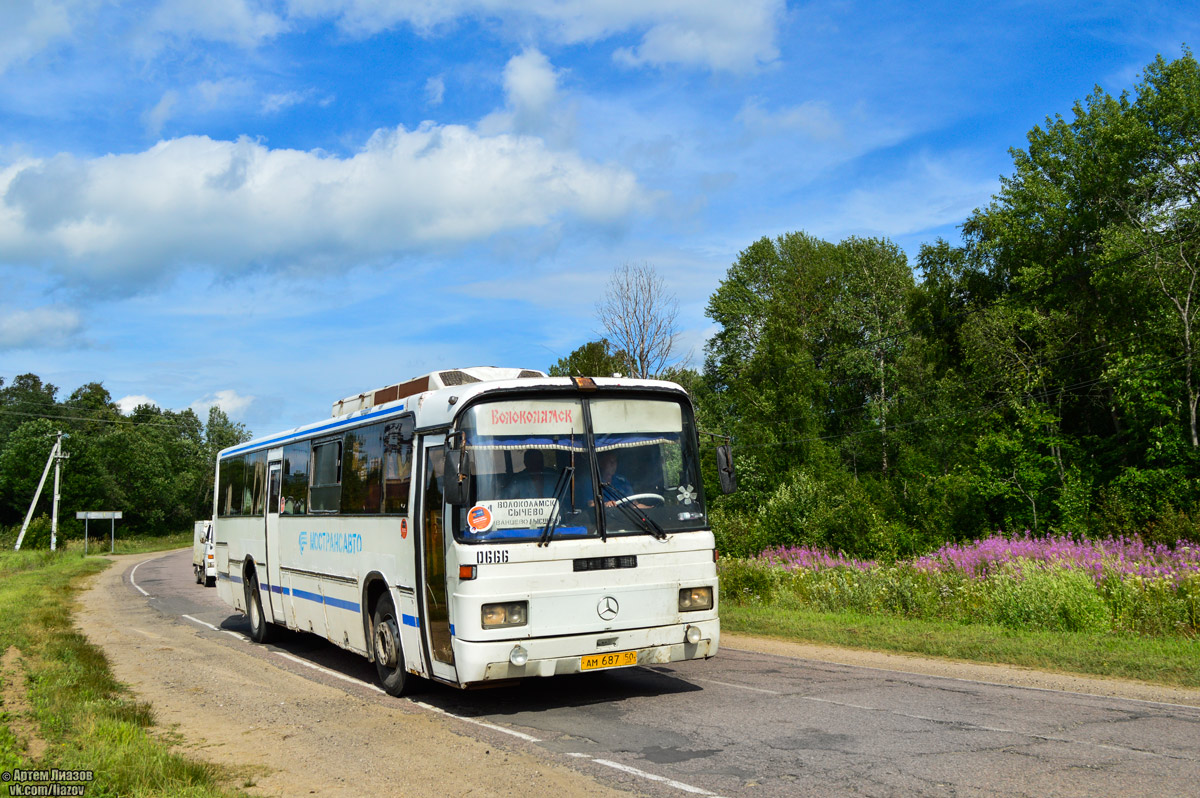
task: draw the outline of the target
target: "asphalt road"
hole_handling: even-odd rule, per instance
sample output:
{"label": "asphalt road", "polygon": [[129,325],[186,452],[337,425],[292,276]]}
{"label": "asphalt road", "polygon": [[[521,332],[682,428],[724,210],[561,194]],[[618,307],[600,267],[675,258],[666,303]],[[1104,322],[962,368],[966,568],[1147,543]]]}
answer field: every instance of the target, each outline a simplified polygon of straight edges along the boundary
{"label": "asphalt road", "polygon": [[[424,711],[457,716],[445,721],[498,744],[535,748],[615,787],[648,795],[791,796],[825,795],[1200,796],[1200,708],[911,674],[722,648],[713,660],[530,681],[514,687],[465,692],[430,684],[411,699],[394,699],[378,692],[370,663],[311,635],[289,633],[276,645],[255,648],[276,665],[381,702],[411,700]],[[246,620],[217,600],[216,591],[194,584],[187,550],[144,562],[127,574],[130,590],[141,590],[153,608],[229,645],[245,647]]]}

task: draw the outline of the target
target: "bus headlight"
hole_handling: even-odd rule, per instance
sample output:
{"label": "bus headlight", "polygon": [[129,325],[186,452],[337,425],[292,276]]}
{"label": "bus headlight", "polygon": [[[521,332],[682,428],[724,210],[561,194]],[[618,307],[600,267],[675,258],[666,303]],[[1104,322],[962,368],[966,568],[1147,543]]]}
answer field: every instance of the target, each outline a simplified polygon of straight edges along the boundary
{"label": "bus headlight", "polygon": [[678,607],[680,612],[704,610],[712,609],[713,604],[712,587],[702,587],[684,588],[679,591]]}
{"label": "bus headlight", "polygon": [[490,629],[523,626],[528,622],[528,604],[525,600],[518,602],[494,603],[481,605],[481,621],[483,629]]}

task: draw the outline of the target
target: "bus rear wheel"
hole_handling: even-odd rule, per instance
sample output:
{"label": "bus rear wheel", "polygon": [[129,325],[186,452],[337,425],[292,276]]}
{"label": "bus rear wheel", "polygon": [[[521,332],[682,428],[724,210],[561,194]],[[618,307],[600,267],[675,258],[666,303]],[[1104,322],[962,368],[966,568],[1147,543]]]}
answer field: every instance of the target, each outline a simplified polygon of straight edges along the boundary
{"label": "bus rear wheel", "polygon": [[263,610],[260,589],[256,574],[250,573],[245,580],[246,612],[250,622],[251,639],[260,644],[269,642],[273,637],[273,630],[271,624],[266,621]]}
{"label": "bus rear wheel", "polygon": [[410,686],[411,680],[404,667],[404,661],[400,638],[400,630],[394,603],[390,595],[385,593],[378,601],[373,617],[372,630],[373,655],[380,684],[389,695],[401,697]]}

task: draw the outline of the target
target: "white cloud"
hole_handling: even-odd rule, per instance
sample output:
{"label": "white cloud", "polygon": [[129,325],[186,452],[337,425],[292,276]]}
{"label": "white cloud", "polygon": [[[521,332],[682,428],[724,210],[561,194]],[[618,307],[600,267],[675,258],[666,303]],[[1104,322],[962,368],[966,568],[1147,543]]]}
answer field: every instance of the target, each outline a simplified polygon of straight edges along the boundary
{"label": "white cloud", "polygon": [[143,25],[142,46],[152,50],[159,48],[163,36],[181,39],[197,39],[234,44],[244,47],[252,47],[285,31],[287,26],[285,21],[267,8],[269,4],[253,0],[163,0],[147,15]]}
{"label": "white cloud", "polygon": [[506,101],[506,107],[483,118],[478,125],[480,131],[486,134],[505,132],[542,135],[557,144],[564,144],[570,140],[574,121],[574,113],[561,107],[558,88],[559,73],[544,54],[534,48],[529,48],[510,59],[505,68],[503,78]]}
{"label": "white cloud", "polygon": [[194,104],[201,110],[209,110],[227,107],[232,103],[242,100],[253,92],[253,82],[243,79],[226,78],[215,81],[209,80],[201,81],[194,86],[192,90]]}
{"label": "white cloud", "polygon": [[27,61],[54,42],[68,37],[72,33],[71,14],[77,10],[94,4],[89,0],[4,0],[0,5],[0,74],[10,67]]}
{"label": "white cloud", "polygon": [[457,247],[506,232],[553,227],[565,222],[609,228],[645,206],[646,200],[633,174],[623,168],[594,164],[572,153],[550,151],[540,139],[512,135],[482,136],[465,127],[425,124],[412,131],[402,128],[378,130],[353,157],[334,157],[321,152],[273,149],[245,138],[223,142],[198,135],[163,141],[143,152],[82,160],[69,156],[21,161],[0,170],[0,262],[49,264],[62,273],[117,292],[139,290],[141,281],[191,265],[213,266],[229,273],[264,265],[331,267],[376,258]]}
{"label": "white cloud", "polygon": [[427,106],[434,107],[440,106],[443,102],[445,89],[445,84],[443,78],[439,76],[428,78],[425,85],[425,94]]}
{"label": "white cloud", "polygon": [[961,152],[937,158],[924,154],[913,158],[900,172],[898,176],[869,188],[858,188],[848,193],[841,201],[832,203],[829,215],[814,221],[813,228],[823,236],[840,238],[853,233],[897,237],[919,233],[943,226],[961,223],[974,209],[983,205],[998,188],[996,180],[979,176],[978,159]]}
{"label": "white cloud", "polygon": [[161,133],[163,127],[170,117],[179,97],[178,93],[173,90],[168,90],[154,107],[143,114],[142,120],[145,125],[147,133],[152,137],[158,137]]}
{"label": "white cloud", "polygon": [[288,108],[308,102],[315,96],[315,91],[310,89],[305,91],[293,91],[268,95],[261,104],[261,111],[265,114],[277,113]]}
{"label": "white cloud", "polygon": [[776,26],[783,14],[784,3],[773,0],[752,0],[737,3],[708,0],[708,2],[674,2],[652,3],[646,11],[647,15],[653,14],[653,21],[637,47],[618,49],[614,55],[617,61],[636,66],[676,64],[708,67],[715,70],[742,72],[775,61],[779,54],[775,42]]}
{"label": "white cloud", "polygon": [[148,396],[144,395],[129,395],[118,399],[114,401],[123,415],[129,415],[138,407],[144,405],[149,405],[159,407],[159,403]]}
{"label": "white cloud", "polygon": [[14,309],[0,310],[0,350],[24,348],[54,348],[72,344],[81,327],[81,321],[77,312],[71,309],[57,306],[46,306],[28,310]]}
{"label": "white cloud", "polygon": [[773,112],[763,109],[758,101],[752,98],[745,103],[738,115],[739,120],[747,130],[757,134],[775,135],[781,133],[801,133],[814,140],[827,141],[841,137],[844,131],[843,125],[826,103],[817,101],[807,101],[796,106]]}
{"label": "white cloud", "polygon": [[614,57],[630,65],[682,64],[720,70],[745,71],[777,60],[776,30],[785,12],[785,0],[744,0],[734,3],[723,0],[423,0],[288,0],[289,18],[335,18],[346,32],[364,37],[405,23],[426,34],[462,18],[500,19],[510,23],[527,22],[552,41],[568,44],[594,42],[616,35],[641,32],[642,38],[638,46],[618,49]]}
{"label": "white cloud", "polygon": [[242,418],[255,400],[255,396],[241,396],[233,389],[225,389],[207,395],[190,404],[189,408],[195,412],[201,419],[206,419],[210,408],[216,405],[232,418]]}

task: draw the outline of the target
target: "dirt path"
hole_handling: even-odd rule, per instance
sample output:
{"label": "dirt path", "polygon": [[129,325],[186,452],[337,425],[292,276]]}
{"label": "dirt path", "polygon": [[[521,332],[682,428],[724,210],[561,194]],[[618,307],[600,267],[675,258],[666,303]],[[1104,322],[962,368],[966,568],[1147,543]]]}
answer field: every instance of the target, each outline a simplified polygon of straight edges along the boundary
{"label": "dirt path", "polygon": [[569,798],[629,796],[551,760],[554,755],[532,746],[506,742],[503,749],[452,730],[453,722],[411,707],[405,702],[378,702],[294,675],[228,644],[207,638],[191,627],[164,617],[121,581],[128,566],[162,553],[114,557],[115,565],[95,577],[77,606],[76,623],[89,639],[104,650],[116,678],[131,686],[139,699],[152,704],[160,727],[178,731],[186,754],[231,768],[240,776],[232,785],[259,796],[358,796],[380,794],[407,796],[492,796],[518,798],[541,795]]}

